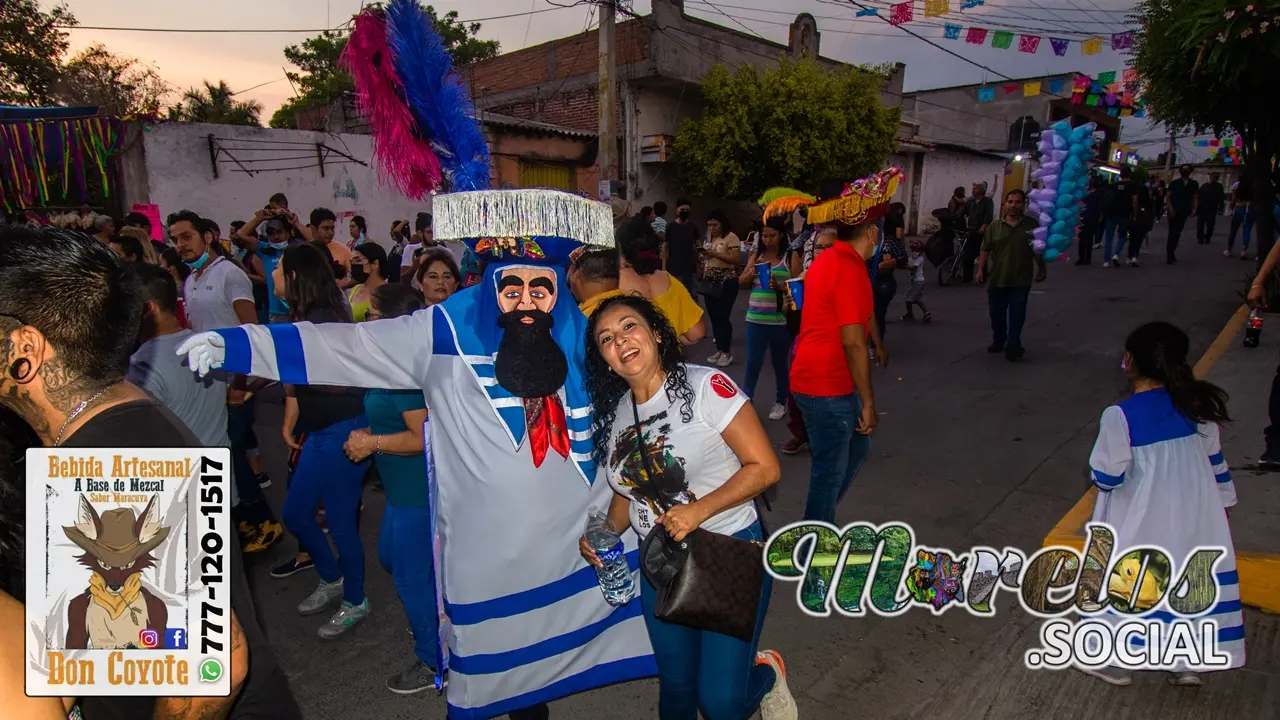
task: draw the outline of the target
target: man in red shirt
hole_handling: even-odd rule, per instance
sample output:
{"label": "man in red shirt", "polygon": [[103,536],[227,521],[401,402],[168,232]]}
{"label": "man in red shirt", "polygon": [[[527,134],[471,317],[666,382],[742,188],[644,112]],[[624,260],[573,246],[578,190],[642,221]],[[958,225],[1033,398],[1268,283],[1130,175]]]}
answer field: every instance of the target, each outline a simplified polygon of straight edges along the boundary
{"label": "man in red shirt", "polygon": [[836,225],[836,243],[814,261],[804,278],[804,309],[790,378],[792,395],[806,422],[813,461],[804,519],[835,523],[835,508],[870,452],[870,437],[877,424],[869,361],[870,321],[874,308],[873,292],[866,264],[872,256],[880,238],[877,220],[883,215],[902,173],[892,168],[850,185],[841,196],[809,208],[810,222]]}

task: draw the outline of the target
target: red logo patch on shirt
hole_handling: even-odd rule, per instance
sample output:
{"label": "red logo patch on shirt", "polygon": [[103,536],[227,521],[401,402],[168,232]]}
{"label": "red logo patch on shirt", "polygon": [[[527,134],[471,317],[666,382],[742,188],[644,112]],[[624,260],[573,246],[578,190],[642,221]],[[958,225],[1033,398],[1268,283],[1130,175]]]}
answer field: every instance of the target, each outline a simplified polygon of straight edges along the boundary
{"label": "red logo patch on shirt", "polygon": [[710,383],[712,388],[716,394],[725,399],[732,398],[737,394],[737,390],[733,383],[723,374],[716,374],[711,378]]}

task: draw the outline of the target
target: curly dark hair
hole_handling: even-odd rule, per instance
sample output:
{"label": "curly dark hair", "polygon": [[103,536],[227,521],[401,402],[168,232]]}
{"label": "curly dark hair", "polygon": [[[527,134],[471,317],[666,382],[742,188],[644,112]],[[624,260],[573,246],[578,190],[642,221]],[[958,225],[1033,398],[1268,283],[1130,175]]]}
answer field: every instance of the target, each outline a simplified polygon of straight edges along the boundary
{"label": "curly dark hair", "polygon": [[686,358],[684,348],[670,322],[658,307],[648,300],[638,295],[625,294],[608,298],[600,304],[589,320],[586,336],[586,372],[585,383],[594,408],[593,432],[594,444],[593,452],[597,463],[605,463],[619,401],[632,389],[624,379],[612,371],[601,353],[596,340],[597,322],[610,308],[624,306],[634,311],[653,331],[658,341],[660,365],[667,376],[665,390],[668,401],[672,403],[680,402],[680,415],[685,423],[692,422],[693,415],[694,390],[688,380],[685,365]]}

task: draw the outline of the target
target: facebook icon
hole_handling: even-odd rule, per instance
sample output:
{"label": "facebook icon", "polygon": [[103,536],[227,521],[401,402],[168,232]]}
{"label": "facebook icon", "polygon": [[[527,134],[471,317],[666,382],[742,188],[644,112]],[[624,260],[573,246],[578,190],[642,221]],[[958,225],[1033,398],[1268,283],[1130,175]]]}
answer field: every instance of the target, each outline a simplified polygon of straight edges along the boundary
{"label": "facebook icon", "polygon": [[179,628],[167,628],[165,632],[165,649],[187,649],[187,638],[185,629]]}

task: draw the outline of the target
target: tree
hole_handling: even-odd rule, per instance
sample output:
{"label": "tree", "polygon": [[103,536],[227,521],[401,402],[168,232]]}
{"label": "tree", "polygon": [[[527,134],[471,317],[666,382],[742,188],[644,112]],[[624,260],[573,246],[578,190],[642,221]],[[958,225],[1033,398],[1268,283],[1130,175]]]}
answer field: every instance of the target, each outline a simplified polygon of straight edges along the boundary
{"label": "tree", "polygon": [[[319,105],[327,105],[353,89],[353,82],[349,74],[340,68],[339,59],[346,46],[349,30],[323,32],[296,45],[287,46],[284,51],[286,60],[301,71],[286,73],[297,95],[285,103],[271,117],[269,125],[274,128],[296,128],[296,110]],[[477,37],[481,27],[479,23],[465,23],[458,21],[458,11],[449,11],[441,18],[432,6],[426,4],[424,11],[442,37],[452,56],[454,65],[459,66],[494,57],[498,54],[500,45],[497,40],[481,40]]]}
{"label": "tree", "polygon": [[100,44],[95,44],[81,51],[63,66],[53,94],[58,103],[67,105],[96,106],[103,114],[124,115],[157,111],[171,89],[153,68],[131,58],[113,54]]}
{"label": "tree", "polygon": [[37,0],[0,0],[0,104],[30,105],[35,106],[55,103],[52,91],[60,72],[59,61],[69,47],[68,33],[61,26],[76,25],[76,19],[69,9],[58,5],[46,12],[42,11]]}
{"label": "tree", "polygon": [[1242,140],[1246,170],[1253,182],[1258,254],[1260,262],[1274,242],[1272,162],[1280,148],[1280,122],[1275,111],[1273,81],[1280,72],[1280,45],[1276,20],[1280,13],[1280,0],[1144,0],[1135,8],[1140,25],[1133,64],[1146,85],[1145,96],[1152,117],[1174,131],[1192,127],[1198,132],[1212,131],[1220,136],[1233,130]]}
{"label": "tree", "polygon": [[191,122],[202,122],[223,124],[260,126],[261,104],[255,101],[236,101],[232,89],[223,81],[219,81],[216,85],[207,80],[203,82],[203,88],[191,88],[185,91],[179,104],[170,109],[170,119]]}
{"label": "tree", "polygon": [[880,169],[895,145],[901,108],[883,106],[878,91],[886,76],[884,69],[843,67],[828,70],[811,60],[781,60],[779,67],[761,71],[747,64],[732,73],[722,66],[715,66],[702,85],[704,116],[683,121],[676,138],[675,151],[684,187],[690,192],[705,196],[753,200],[772,186],[785,186],[813,192],[823,180],[835,178],[852,179]]}

